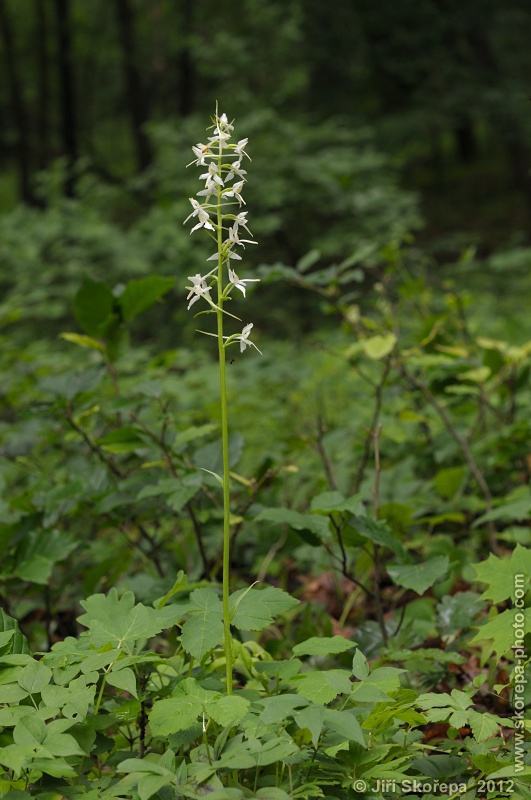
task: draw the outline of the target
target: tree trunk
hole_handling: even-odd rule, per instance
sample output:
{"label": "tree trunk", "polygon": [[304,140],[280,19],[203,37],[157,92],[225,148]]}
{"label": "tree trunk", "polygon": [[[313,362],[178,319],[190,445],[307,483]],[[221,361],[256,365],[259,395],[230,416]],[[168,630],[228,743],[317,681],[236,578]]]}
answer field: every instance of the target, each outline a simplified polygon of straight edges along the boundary
{"label": "tree trunk", "polygon": [[16,134],[16,146],[15,150],[18,170],[18,179],[21,201],[34,204],[35,200],[31,186],[30,177],[31,173],[28,118],[24,101],[22,83],[17,61],[13,31],[4,0],[0,0],[0,33],[3,42],[7,80],[9,85],[9,92],[14,125]]}
{"label": "tree trunk", "polygon": [[50,128],[49,123],[50,105],[49,81],[48,34],[48,28],[44,0],[36,0],[37,15],[35,36],[36,44],[37,79],[37,138],[37,159],[39,168],[43,169],[48,166],[50,159]]}
{"label": "tree trunk", "polygon": [[189,43],[193,27],[193,7],[192,0],[182,0],[182,33],[185,42],[179,52],[178,59],[179,89],[179,112],[180,116],[185,117],[191,114],[194,110],[196,102],[196,78],[194,61],[192,51]]}
{"label": "tree trunk", "polygon": [[76,98],[74,86],[71,43],[70,8],[70,0],[55,0],[58,52],[58,65],[61,112],[60,119],[61,135],[64,151],[67,157],[67,173],[65,181],[65,194],[69,197],[75,196],[76,182],[74,167],[78,157],[78,144],[75,103]]}
{"label": "tree trunk", "polygon": [[468,114],[463,114],[457,122],[454,128],[454,133],[457,156],[462,163],[472,163],[477,159],[478,151],[478,145],[474,127],[471,119]]}
{"label": "tree trunk", "polygon": [[115,6],[122,49],[127,106],[131,124],[131,129],[136,151],[137,162],[140,170],[145,169],[152,161],[152,153],[149,140],[143,129],[144,124],[148,119],[148,104],[147,95],[142,84],[141,76],[135,60],[135,42],[133,12],[128,0],[115,0]]}

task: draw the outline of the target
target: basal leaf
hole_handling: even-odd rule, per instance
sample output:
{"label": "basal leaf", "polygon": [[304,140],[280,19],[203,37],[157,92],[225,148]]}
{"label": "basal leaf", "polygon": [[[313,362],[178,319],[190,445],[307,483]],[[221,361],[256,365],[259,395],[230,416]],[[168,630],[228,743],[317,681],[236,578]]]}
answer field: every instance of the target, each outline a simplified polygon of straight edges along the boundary
{"label": "basal leaf", "polygon": [[405,588],[412,589],[418,594],[421,595],[429,588],[433,586],[435,582],[446,575],[449,567],[449,560],[447,556],[438,556],[427,561],[412,565],[389,565],[387,568],[389,574],[396,584]]}
{"label": "basal leaf", "polygon": [[331,637],[313,637],[303,642],[296,645],[292,648],[292,653],[297,656],[308,655],[316,655],[325,656],[344,652],[356,646],[356,643],[338,635]]}
{"label": "basal leaf", "polygon": [[223,605],[215,591],[209,588],[198,588],[191,593],[189,603],[190,616],[184,624],[182,630],[181,642],[185,651],[199,660],[223,641]]}
{"label": "basal leaf", "polygon": [[271,624],[278,616],[299,604],[299,601],[277,587],[268,587],[263,589],[253,588],[240,590],[233,594],[230,599],[230,605],[232,617],[230,622],[236,627],[243,630],[261,630]]}

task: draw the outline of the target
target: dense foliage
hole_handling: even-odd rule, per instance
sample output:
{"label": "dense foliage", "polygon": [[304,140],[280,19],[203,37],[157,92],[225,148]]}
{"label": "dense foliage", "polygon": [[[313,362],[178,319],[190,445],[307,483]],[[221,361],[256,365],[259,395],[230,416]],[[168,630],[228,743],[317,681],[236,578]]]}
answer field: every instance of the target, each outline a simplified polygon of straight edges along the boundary
{"label": "dense foliage", "polygon": [[[524,3],[389,2],[324,5],[316,0],[174,3],[157,0],[36,0],[34,5],[0,0],[0,38],[8,77],[0,101],[14,113],[2,131],[0,363],[0,796],[13,800],[76,798],[259,800],[531,797],[528,706],[531,513],[531,353],[527,135],[531,119],[523,107],[529,10]],[[195,333],[210,324],[186,311],[186,277],[205,271],[206,245],[183,226],[197,177],[184,167],[217,97],[250,139],[246,198],[258,246],[245,249],[245,272],[262,283],[247,286],[246,308],[263,355],[231,349],[227,369],[230,422],[230,618],[235,686],[228,687],[223,585],[222,425],[215,341]]]}

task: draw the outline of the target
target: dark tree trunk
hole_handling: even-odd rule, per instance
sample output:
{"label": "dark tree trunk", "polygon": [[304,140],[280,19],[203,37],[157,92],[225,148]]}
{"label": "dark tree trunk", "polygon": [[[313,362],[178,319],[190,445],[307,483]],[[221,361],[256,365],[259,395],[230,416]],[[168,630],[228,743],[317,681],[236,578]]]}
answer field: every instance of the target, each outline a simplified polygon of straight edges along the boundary
{"label": "dark tree trunk", "polygon": [[178,62],[178,70],[180,87],[179,96],[179,114],[183,117],[190,115],[194,110],[196,102],[196,78],[193,54],[189,44],[193,27],[193,7],[192,0],[183,0],[182,5],[182,30],[186,44],[183,45],[179,53]]}
{"label": "dark tree trunk", "polygon": [[133,12],[128,0],[115,0],[115,6],[122,49],[127,103],[128,111],[131,123],[132,134],[135,146],[138,166],[140,170],[149,166],[152,160],[152,153],[149,140],[142,127],[148,119],[148,103],[147,94],[143,86],[140,73],[135,58],[135,42]]}
{"label": "dark tree trunk", "polygon": [[34,203],[35,199],[32,191],[30,179],[31,172],[28,118],[24,101],[22,82],[16,57],[13,31],[4,0],[0,0],[0,32],[3,42],[7,80],[9,85],[9,92],[14,125],[16,133],[16,157],[18,169],[18,177],[20,196],[23,202]]}
{"label": "dark tree trunk", "polygon": [[55,0],[58,52],[58,64],[61,111],[61,136],[68,163],[65,184],[65,194],[69,197],[75,196],[76,183],[74,167],[78,157],[78,144],[72,57],[70,15],[70,0]]}
{"label": "dark tree trunk", "polygon": [[461,162],[466,163],[471,163],[476,160],[478,153],[478,146],[474,126],[471,119],[468,115],[462,115],[456,124],[454,130],[455,141],[457,154]]}
{"label": "dark tree trunk", "polygon": [[50,159],[50,135],[49,116],[50,112],[49,73],[49,63],[47,43],[48,39],[48,28],[44,0],[36,0],[37,17],[36,22],[36,33],[37,89],[37,157],[39,169],[43,169],[48,166]]}

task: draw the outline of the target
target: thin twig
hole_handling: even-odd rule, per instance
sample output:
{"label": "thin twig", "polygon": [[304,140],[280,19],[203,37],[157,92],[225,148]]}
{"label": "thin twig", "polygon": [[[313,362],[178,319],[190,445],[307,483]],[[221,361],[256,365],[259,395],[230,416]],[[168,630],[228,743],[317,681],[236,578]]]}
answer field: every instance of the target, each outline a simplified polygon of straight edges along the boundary
{"label": "thin twig", "polygon": [[[408,382],[421,392],[437,413],[449,433],[460,448],[467,464],[479,487],[484,497],[487,513],[491,513],[493,506],[491,493],[483,474],[477,465],[468,442],[456,429],[445,410],[437,400],[426,385],[412,375],[402,364],[398,363],[397,367],[399,371]],[[492,520],[487,520],[487,527],[491,549],[495,556],[499,552],[496,540],[496,530]]]}
{"label": "thin twig", "polygon": [[[375,541],[374,546],[374,561],[375,583],[374,599],[377,617],[382,634],[383,641],[386,646],[388,641],[388,637],[380,594],[380,588],[382,581],[382,570],[380,556],[380,547]],[[375,474],[374,485],[374,510],[376,522],[379,520],[380,506],[380,483],[381,469],[379,444],[382,427],[380,423],[371,435],[374,447]]]}

